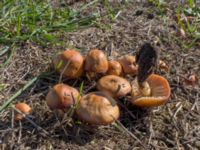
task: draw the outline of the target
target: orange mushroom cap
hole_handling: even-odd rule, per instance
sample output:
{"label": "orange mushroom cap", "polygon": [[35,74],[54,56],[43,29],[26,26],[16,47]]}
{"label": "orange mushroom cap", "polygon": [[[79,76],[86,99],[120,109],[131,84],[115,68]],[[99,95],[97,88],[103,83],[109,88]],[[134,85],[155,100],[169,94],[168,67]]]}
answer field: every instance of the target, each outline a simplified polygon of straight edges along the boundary
{"label": "orange mushroom cap", "polygon": [[140,90],[139,92],[139,87],[137,83],[137,80],[133,81],[132,86],[132,97],[131,102],[135,105],[142,107],[145,107],[158,106],[166,103],[169,99],[171,92],[170,86],[167,80],[163,77],[159,75],[153,74],[151,74],[146,80],[146,81],[150,88],[150,95],[144,95]]}
{"label": "orange mushroom cap", "polygon": [[56,85],[51,89],[50,90],[47,95],[46,98],[47,105],[51,108],[49,109],[67,109],[76,104],[77,104],[78,100],[80,97],[80,95],[78,91],[74,88],[68,85],[61,83]]}
{"label": "orange mushroom cap", "polygon": [[119,61],[122,66],[124,73],[127,74],[136,75],[137,73],[137,69],[135,56],[127,55],[125,56],[124,56],[120,59],[119,60]]}
{"label": "orange mushroom cap", "polygon": [[124,78],[114,75],[108,75],[103,77],[98,81],[97,85],[97,89],[111,96],[112,97],[117,98],[122,97],[126,95],[130,92],[131,92],[131,86],[129,82]]}
{"label": "orange mushroom cap", "polygon": [[92,92],[94,93],[90,93],[84,96],[80,99],[80,103],[77,108],[76,111],[78,117],[84,122],[86,122],[90,124],[99,125],[106,125],[110,124],[119,118],[120,114],[119,108],[115,100],[111,97],[101,92]]}
{"label": "orange mushroom cap", "polygon": [[[28,104],[24,103],[17,103],[15,106],[15,108],[22,112],[23,113],[27,115],[31,114],[32,113],[32,109],[31,108]],[[16,113],[15,118],[16,121],[22,120],[24,117],[23,118],[22,114],[18,113]]]}
{"label": "orange mushroom cap", "polygon": [[63,52],[56,57],[54,58],[53,62],[56,69],[61,73],[63,72],[63,74],[67,77],[72,78],[76,78],[80,77],[83,73],[84,67],[83,69],[84,63],[84,59],[82,55],[78,51],[74,50],[67,50]]}
{"label": "orange mushroom cap", "polygon": [[117,61],[113,60],[112,60],[108,62],[108,67],[109,65],[107,73],[109,75],[117,75],[118,76],[122,75],[122,71],[123,72],[121,64]]}
{"label": "orange mushroom cap", "polygon": [[92,49],[94,50],[90,50],[86,57],[85,64],[85,70],[88,72],[98,73],[102,73],[103,74],[107,72],[108,68],[108,61],[106,56],[103,52],[103,51],[96,49]]}

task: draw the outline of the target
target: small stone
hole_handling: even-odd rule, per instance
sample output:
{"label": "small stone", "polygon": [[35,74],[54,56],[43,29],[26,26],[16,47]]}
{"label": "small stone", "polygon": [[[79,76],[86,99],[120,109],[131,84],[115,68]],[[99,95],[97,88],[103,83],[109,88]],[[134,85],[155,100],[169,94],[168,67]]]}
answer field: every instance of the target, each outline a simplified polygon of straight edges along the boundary
{"label": "small stone", "polygon": [[154,14],[151,13],[147,15],[147,19],[153,19],[154,18]]}
{"label": "small stone", "polygon": [[137,10],[135,14],[137,16],[139,16],[143,14],[143,11],[141,10]]}

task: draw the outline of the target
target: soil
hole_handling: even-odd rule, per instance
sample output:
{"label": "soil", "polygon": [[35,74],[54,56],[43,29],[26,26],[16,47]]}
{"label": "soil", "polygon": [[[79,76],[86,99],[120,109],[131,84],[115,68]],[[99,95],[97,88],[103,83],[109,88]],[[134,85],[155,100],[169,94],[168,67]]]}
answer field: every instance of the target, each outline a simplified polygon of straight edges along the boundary
{"label": "soil", "polygon": [[[186,85],[183,77],[190,73],[194,73],[200,78],[200,45],[197,44],[191,48],[184,48],[174,37],[178,38],[182,41],[186,41],[190,39],[182,37],[178,34],[177,24],[173,16],[175,12],[176,2],[171,2],[166,13],[167,17],[167,21],[160,16],[156,7],[146,2],[131,2],[127,4],[121,4],[118,2],[112,2],[113,8],[124,7],[116,20],[112,20],[109,16],[105,16],[107,9],[101,3],[95,6],[95,10],[101,12],[102,18],[97,21],[98,27],[92,27],[69,33],[65,33],[60,40],[66,41],[66,44],[61,46],[58,45],[43,47],[36,43],[29,41],[19,44],[10,63],[0,70],[0,82],[8,86],[0,92],[0,104],[2,104],[29,81],[34,77],[39,75],[43,72],[47,72],[52,71],[51,59],[55,54],[68,48],[76,48],[81,50],[82,54],[86,54],[89,49],[96,48],[102,49],[108,55],[110,59],[117,58],[126,54],[133,55],[141,46],[145,42],[155,43],[160,52],[160,59],[164,61],[169,67],[169,71],[165,71],[158,69],[157,73],[162,75],[167,78],[170,84],[172,92],[169,102],[165,105],[153,108],[139,108],[131,105],[125,97],[120,100],[128,110],[121,106],[121,116],[119,121],[125,128],[115,124],[97,127],[81,123],[74,117],[65,116],[64,118],[55,114],[46,106],[45,97],[50,87],[57,83],[59,79],[59,75],[54,73],[44,77],[39,80],[17,98],[15,102],[19,101],[29,103],[33,109],[32,120],[39,126],[48,132],[47,136],[43,130],[38,130],[31,124],[25,120],[21,122],[14,122],[13,117],[14,111],[10,108],[3,111],[0,115],[0,149],[73,149],[88,150],[92,149],[103,150],[118,150],[154,149],[158,150],[175,149],[200,149],[200,118],[199,81],[196,87]],[[63,82],[75,86],[78,90],[83,80],[85,80],[84,92],[94,91],[96,87],[92,87],[95,81],[89,83],[85,77],[75,80],[64,79]],[[71,4],[71,7],[77,8],[85,1],[79,1]],[[83,16],[89,14],[93,8],[92,6],[83,12]],[[55,5],[58,7],[59,3]]]}

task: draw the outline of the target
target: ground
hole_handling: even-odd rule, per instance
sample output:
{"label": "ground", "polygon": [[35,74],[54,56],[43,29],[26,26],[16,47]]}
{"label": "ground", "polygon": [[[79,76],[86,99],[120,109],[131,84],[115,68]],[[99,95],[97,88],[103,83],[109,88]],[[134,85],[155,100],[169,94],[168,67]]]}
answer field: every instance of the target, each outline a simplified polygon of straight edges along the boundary
{"label": "ground", "polygon": [[[121,116],[118,122],[111,125],[98,127],[89,125],[82,123],[75,118],[71,118],[67,116],[64,118],[58,117],[46,106],[45,97],[50,87],[57,83],[60,76],[56,73],[52,73],[41,77],[12,101],[12,105],[18,102],[25,102],[31,105],[33,112],[31,120],[48,132],[47,136],[43,130],[39,130],[26,120],[19,122],[14,122],[13,119],[14,112],[11,107],[5,108],[0,115],[0,149],[103,149],[107,150],[112,149],[168,149],[200,149],[200,118],[199,83],[194,87],[186,84],[184,79],[190,72],[200,78],[200,46],[199,38],[192,37],[196,32],[190,33],[186,32],[186,37],[180,28],[176,17],[178,2],[168,1],[167,6],[163,8],[155,3],[143,1],[137,1],[135,2],[109,2],[109,8],[102,2],[90,6],[81,13],[86,16],[91,13],[99,12],[101,16],[92,26],[79,29],[73,32],[63,32],[59,40],[65,43],[60,45],[51,44],[43,45],[37,42],[29,40],[17,43],[13,50],[11,61],[7,64],[0,68],[0,81],[1,85],[0,94],[0,104],[2,105],[13,95],[28,82],[42,73],[53,71],[51,60],[55,54],[68,48],[77,48],[84,56],[91,48],[98,48],[103,50],[109,57],[109,59],[115,59],[126,54],[133,55],[141,46],[145,42],[150,42],[155,43],[160,52],[160,59],[164,61],[169,67],[169,71],[157,69],[157,73],[166,77],[170,84],[172,93],[169,102],[165,105],[153,108],[138,108],[130,104],[126,98],[120,99],[126,108],[121,107]],[[65,79],[64,82],[75,86],[78,90],[83,80],[85,80],[84,91],[87,91],[92,85],[96,81],[89,83],[84,77],[76,80]],[[77,10],[85,1],[72,2],[68,5]],[[53,1],[52,5],[56,8],[63,7],[58,1]],[[0,58],[1,63],[7,59],[7,55],[3,55]],[[113,14],[109,12],[111,8],[117,10],[118,13]],[[0,48],[4,47],[7,44],[1,43]],[[93,87],[90,91],[96,90]]]}

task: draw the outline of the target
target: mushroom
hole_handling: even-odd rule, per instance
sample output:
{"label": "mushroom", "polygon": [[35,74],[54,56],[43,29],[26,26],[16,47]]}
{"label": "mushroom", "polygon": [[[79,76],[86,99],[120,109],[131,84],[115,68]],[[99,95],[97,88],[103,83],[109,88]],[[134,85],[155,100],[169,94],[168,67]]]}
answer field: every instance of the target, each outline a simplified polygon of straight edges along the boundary
{"label": "mushroom", "polygon": [[84,63],[84,59],[82,55],[77,51],[72,49],[73,50],[67,50],[61,53],[53,59],[54,66],[58,71],[64,75],[69,78],[76,78],[80,77],[83,73],[84,67],[83,69]]}
{"label": "mushroom", "polygon": [[94,50],[90,50],[86,57],[85,62],[85,70],[89,76],[89,77],[93,77],[97,74],[105,74],[107,72],[108,68],[108,61],[106,56],[103,52],[103,51],[96,49],[92,49]]}
{"label": "mushroom", "polygon": [[123,74],[122,68],[121,64],[117,61],[113,60],[110,60],[108,63],[108,67],[109,65],[107,73],[109,75],[115,75],[119,76]]}
{"label": "mushroom", "polygon": [[80,97],[80,95],[78,91],[74,88],[68,85],[61,83],[56,85],[48,92],[48,93],[46,97],[46,101],[49,108],[53,110],[54,109],[68,109],[75,105],[78,101]]}
{"label": "mushroom", "polygon": [[143,87],[140,87],[136,78],[132,83],[132,91],[131,93],[132,97],[131,102],[135,105],[142,107],[146,107],[157,106],[164,104],[168,101],[169,98],[171,93],[170,86],[167,80],[163,77],[159,75],[153,74],[151,74],[146,80]]}
{"label": "mushroom", "polygon": [[117,98],[122,97],[126,95],[130,92],[131,92],[131,86],[129,82],[125,79],[121,77],[114,75],[108,75],[103,77],[98,81],[97,85],[97,89],[111,96],[112,97]]}
{"label": "mushroom", "polygon": [[119,63],[122,65],[123,71],[125,74],[136,75],[137,73],[137,68],[136,63],[135,56],[127,55],[125,56],[123,56],[120,60],[119,58]]}
{"label": "mushroom", "polygon": [[[15,106],[15,108],[26,115],[28,115],[32,113],[32,109],[31,108],[28,104],[24,103],[17,103]],[[15,116],[15,120],[18,121],[22,120],[24,118],[23,115],[17,112]]]}
{"label": "mushroom", "polygon": [[110,124],[119,118],[120,114],[119,108],[115,100],[111,97],[102,92],[93,92],[83,96],[80,100],[80,102],[76,110],[77,115],[79,119],[90,124],[97,125],[106,125]]}
{"label": "mushroom", "polygon": [[171,90],[170,92],[170,87],[168,82],[164,77],[154,74],[153,73],[158,61],[157,62],[158,54],[157,49],[153,48],[149,43],[145,43],[140,50],[136,55],[136,62],[138,65],[138,72],[137,77],[132,83],[132,91],[131,93],[132,97],[131,102],[137,106],[146,107],[162,105],[162,104],[166,103],[170,96]]}

